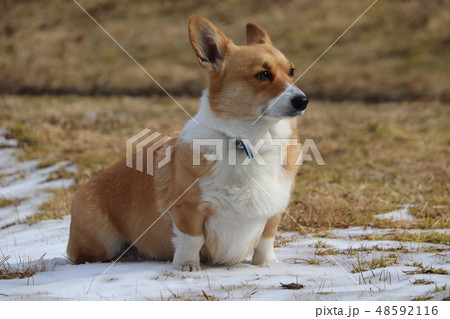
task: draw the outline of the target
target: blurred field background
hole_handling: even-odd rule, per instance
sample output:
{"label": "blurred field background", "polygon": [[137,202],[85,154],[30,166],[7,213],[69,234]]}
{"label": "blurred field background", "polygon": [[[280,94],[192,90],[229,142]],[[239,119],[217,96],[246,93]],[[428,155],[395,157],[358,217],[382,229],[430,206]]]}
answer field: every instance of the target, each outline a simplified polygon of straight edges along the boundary
{"label": "blurred field background", "polygon": [[[245,23],[250,22],[261,24],[271,36],[275,45],[290,59],[295,62],[299,75],[374,1],[298,0],[294,1],[238,0],[213,1],[193,0],[188,1],[148,0],[119,1],[107,0],[79,0],[80,4],[146,69],[169,91],[176,95],[197,95],[205,85],[204,76],[199,70],[187,37],[187,20],[190,15],[202,15],[210,19],[238,44],[245,44]],[[415,0],[379,0],[370,11],[299,82],[303,89],[316,99],[380,101],[430,99],[450,100],[448,77],[450,73],[450,13],[448,0],[419,1]],[[137,95],[164,94],[144,73],[140,71],[88,16],[72,1],[60,0],[7,1],[0,3],[0,35],[2,42],[0,49],[1,91],[11,93],[129,94]]]}
{"label": "blurred field background", "polygon": [[[297,179],[297,185],[289,211],[306,229],[317,230],[335,227],[364,226],[422,228],[447,228],[449,220],[449,131],[450,18],[449,1],[380,0],[297,83],[311,100],[306,115],[300,119],[300,139],[313,138],[327,165],[322,167],[311,163],[304,164]],[[42,168],[66,159],[77,164],[76,185],[68,191],[55,190],[56,197],[41,207],[30,223],[69,214],[70,197],[77,187],[125,155],[125,140],[146,127],[166,134],[180,129],[189,118],[167,97],[73,1],[18,1],[0,2],[0,128],[7,128],[9,137],[18,139],[23,148],[22,159],[40,158]],[[301,74],[373,1],[286,1],[198,1],[157,1],[79,0],[80,4],[171,94],[193,115],[196,111],[200,92],[207,85],[206,76],[198,65],[187,36],[187,19],[193,14],[206,16],[238,44],[245,44],[245,24],[250,21],[261,25],[270,35],[275,46],[296,64],[296,75]],[[417,219],[413,222],[398,223],[375,219],[372,215],[396,209],[405,204],[415,204],[411,212]],[[298,227],[286,218],[281,229],[294,231]],[[73,174],[60,170],[61,177]]]}

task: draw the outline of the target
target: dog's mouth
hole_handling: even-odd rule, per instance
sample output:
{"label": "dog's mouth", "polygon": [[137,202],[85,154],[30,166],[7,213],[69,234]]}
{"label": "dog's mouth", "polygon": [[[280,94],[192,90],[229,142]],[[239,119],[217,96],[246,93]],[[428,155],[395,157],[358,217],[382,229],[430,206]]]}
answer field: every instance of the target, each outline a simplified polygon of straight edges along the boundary
{"label": "dog's mouth", "polygon": [[275,115],[269,112],[268,113],[269,107],[267,106],[261,110],[260,117],[266,118],[269,119],[278,120],[294,118],[298,116],[302,116],[306,111],[307,110],[295,110],[295,109]]}
{"label": "dog's mouth", "polygon": [[277,98],[272,104],[268,104],[263,107],[260,112],[260,117],[265,117],[279,120],[285,118],[292,118],[303,115],[307,107],[309,101],[306,95],[302,94],[297,94],[292,97],[288,95],[283,101],[278,101],[281,97]]}
{"label": "dog's mouth", "polygon": [[293,112],[289,112],[289,113],[281,117],[286,117],[291,118],[303,115],[304,114],[306,110],[294,110]]}
{"label": "dog's mouth", "polygon": [[289,117],[293,117],[302,116],[306,111],[307,110],[303,110],[299,111],[296,111],[295,114],[294,114],[291,116]]}

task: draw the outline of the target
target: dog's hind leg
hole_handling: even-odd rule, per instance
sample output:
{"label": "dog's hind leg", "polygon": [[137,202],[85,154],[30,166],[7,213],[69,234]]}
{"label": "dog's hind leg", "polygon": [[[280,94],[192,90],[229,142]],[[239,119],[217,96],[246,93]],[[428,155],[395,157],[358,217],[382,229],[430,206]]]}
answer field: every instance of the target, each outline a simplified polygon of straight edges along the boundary
{"label": "dog's hind leg", "polygon": [[85,197],[83,193],[76,193],[72,207],[72,217],[69,240],[67,249],[68,257],[73,263],[78,264],[89,262],[109,261],[118,255],[123,249],[125,242],[118,233],[105,213],[104,215],[97,206],[89,203],[89,196]]}

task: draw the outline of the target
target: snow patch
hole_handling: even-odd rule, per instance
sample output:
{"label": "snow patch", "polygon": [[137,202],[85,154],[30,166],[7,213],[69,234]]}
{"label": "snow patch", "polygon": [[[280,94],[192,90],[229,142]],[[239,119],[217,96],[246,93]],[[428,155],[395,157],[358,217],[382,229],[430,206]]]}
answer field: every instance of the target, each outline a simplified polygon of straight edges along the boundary
{"label": "snow patch", "polygon": [[16,158],[17,148],[17,141],[12,139],[5,139],[5,130],[0,130],[0,198],[12,200],[19,199],[21,202],[16,205],[11,205],[0,208],[0,228],[2,228],[25,221],[27,217],[34,215],[42,204],[52,196],[48,191],[53,188],[67,188],[73,185],[74,179],[64,179],[50,180],[50,175],[63,167],[68,171],[72,171],[77,170],[75,166],[68,162],[62,162],[46,168],[38,169],[39,160],[33,160],[19,163]]}
{"label": "snow patch", "polygon": [[[9,261],[12,266],[18,266],[22,260],[42,260],[42,255],[48,271],[38,273],[31,278],[4,280],[0,282],[0,299],[11,300],[75,300],[81,296],[81,300],[205,300],[207,295],[209,299],[236,300],[409,300],[428,291],[435,289],[435,285],[412,285],[413,280],[423,278],[435,282],[438,287],[445,286],[449,276],[433,274],[408,275],[402,271],[417,269],[410,264],[416,262],[450,271],[448,246],[419,243],[383,241],[350,240],[347,233],[359,235],[365,232],[361,229],[348,229],[348,233],[341,231],[343,238],[312,238],[294,233],[279,233],[282,237],[292,239],[275,250],[279,263],[264,267],[250,265],[250,257],[243,262],[231,267],[223,267],[202,265],[202,271],[190,273],[176,270],[170,262],[143,261],[137,262],[117,262],[106,272],[111,263],[95,263],[80,265],[71,265],[64,257],[69,231],[70,217],[66,216],[63,220],[44,221],[31,226],[17,225],[1,230],[0,247],[2,253],[11,257]],[[407,249],[411,253],[398,253],[398,264],[361,273],[352,273],[353,265],[357,265],[358,259],[362,262],[383,256],[387,258],[393,251],[362,251],[357,255],[341,254],[316,256],[317,249],[312,246],[319,240],[324,241],[334,249],[339,250],[362,247],[400,248]],[[302,290],[290,290],[282,288],[280,284],[298,283],[305,286]],[[432,246],[444,249],[438,253],[423,252]],[[435,296],[439,301],[447,291]],[[315,258],[319,264],[308,263]]]}
{"label": "snow patch", "polygon": [[387,213],[374,215],[375,218],[380,219],[390,219],[393,221],[414,221],[415,217],[409,214],[409,209],[410,207],[414,207],[415,206],[410,204],[407,204],[403,205],[402,209],[392,211]]}

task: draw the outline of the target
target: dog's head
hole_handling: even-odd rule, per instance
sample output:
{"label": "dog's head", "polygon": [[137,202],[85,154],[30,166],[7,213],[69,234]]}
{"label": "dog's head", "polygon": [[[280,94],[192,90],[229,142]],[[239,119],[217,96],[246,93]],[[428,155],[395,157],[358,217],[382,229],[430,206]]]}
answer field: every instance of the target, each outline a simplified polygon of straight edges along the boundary
{"label": "dog's head", "polygon": [[200,65],[209,72],[210,81],[209,94],[210,106],[215,115],[224,119],[253,117],[257,118],[263,114],[264,118],[277,120],[292,117],[303,114],[308,102],[307,97],[297,86],[293,85],[295,67],[280,51],[273,47],[270,38],[262,28],[254,24],[247,24],[247,46],[237,46],[220,30],[204,17],[194,16],[189,19],[189,35],[191,43]]}

